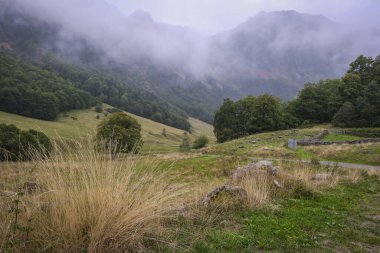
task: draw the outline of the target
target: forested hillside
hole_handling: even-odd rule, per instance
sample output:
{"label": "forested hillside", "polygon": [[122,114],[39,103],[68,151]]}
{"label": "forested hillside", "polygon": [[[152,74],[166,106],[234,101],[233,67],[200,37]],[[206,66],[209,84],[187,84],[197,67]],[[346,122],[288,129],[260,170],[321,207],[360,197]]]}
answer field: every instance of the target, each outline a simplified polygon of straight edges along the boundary
{"label": "forested hillside", "polygon": [[78,89],[70,82],[53,73],[25,62],[19,59],[0,53],[0,110],[3,111],[40,119],[49,120],[53,120],[57,117],[58,113],[70,110],[88,108],[94,103],[93,97],[88,93]]}
{"label": "forested hillside", "polygon": [[[0,14],[0,51],[2,55],[2,64],[14,69],[9,72],[5,66],[1,71],[8,71],[7,75],[2,76],[1,88],[6,90],[0,94],[5,97],[16,89],[31,87],[29,83],[25,84],[19,75],[23,75],[28,80],[29,68],[38,69],[37,73],[44,72],[45,77],[39,79],[39,85],[47,87],[52,83],[64,82],[70,85],[82,94],[90,94],[97,99],[129,112],[175,127],[190,131],[190,125],[187,120],[187,114],[182,110],[171,105],[152,91],[125,77],[122,71],[122,65],[117,64],[106,57],[105,53],[95,46],[91,45],[83,38],[69,34],[67,38],[62,38],[62,28],[57,24],[51,24],[32,17],[16,10],[8,3],[4,4]],[[30,104],[38,105],[42,108],[46,108],[48,104],[55,103],[54,96],[58,96],[53,84],[49,89],[50,94],[43,94],[46,98],[41,102],[40,96],[26,96],[31,94],[31,90],[23,91],[23,95],[19,94],[10,96],[7,100],[2,102],[2,110],[27,116],[51,120],[55,118],[58,112],[71,109],[86,108],[59,100],[55,106],[49,106],[49,115],[35,109],[24,110],[17,107],[12,99],[19,95],[28,100],[27,108]],[[13,86],[17,81],[17,86],[12,91],[8,91],[8,86]],[[82,100],[72,96],[72,100],[80,104]],[[6,84],[5,78],[10,78],[15,82]],[[112,67],[118,68],[113,72]],[[33,92],[40,93],[41,89]],[[59,82],[54,79],[59,77]],[[20,58],[16,61],[12,58]]]}
{"label": "forested hillside", "polygon": [[331,123],[337,127],[380,127],[380,55],[374,58],[361,55],[355,61],[351,63],[348,71],[341,79],[325,80],[315,83],[308,83],[300,92],[297,98],[286,103],[282,103],[279,98],[266,94],[257,97],[249,96],[241,100],[235,101],[226,99],[215,115],[214,126],[216,136],[219,142],[223,142],[256,133],[301,127],[306,127],[314,124],[327,123]]}

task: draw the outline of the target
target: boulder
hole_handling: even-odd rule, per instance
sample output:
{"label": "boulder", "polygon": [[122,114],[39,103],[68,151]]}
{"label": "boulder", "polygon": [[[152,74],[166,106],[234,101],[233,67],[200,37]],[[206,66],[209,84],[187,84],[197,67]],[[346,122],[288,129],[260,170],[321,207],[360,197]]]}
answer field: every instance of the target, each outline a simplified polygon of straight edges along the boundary
{"label": "boulder", "polygon": [[227,184],[218,187],[209,193],[203,198],[202,203],[206,206],[208,206],[216,200],[220,195],[225,194],[227,197],[235,202],[239,202],[243,203],[247,198],[247,194],[246,190],[240,187],[228,185]]}
{"label": "boulder", "polygon": [[243,178],[249,176],[257,175],[258,174],[267,173],[271,176],[276,176],[278,172],[278,168],[274,166],[272,162],[267,160],[262,160],[262,161],[255,163],[250,164],[244,167],[240,167],[236,169],[233,173],[231,177],[232,182],[237,182],[241,180]]}
{"label": "boulder", "polygon": [[326,180],[330,178],[331,178],[331,174],[323,173],[317,173],[319,174],[315,174],[312,178],[314,180]]}

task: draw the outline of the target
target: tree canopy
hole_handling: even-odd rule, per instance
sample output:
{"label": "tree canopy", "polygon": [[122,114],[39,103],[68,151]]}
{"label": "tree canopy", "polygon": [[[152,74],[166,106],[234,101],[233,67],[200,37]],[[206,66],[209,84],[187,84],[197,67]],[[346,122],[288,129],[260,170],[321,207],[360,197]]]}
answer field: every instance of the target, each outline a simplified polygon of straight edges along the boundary
{"label": "tree canopy", "polygon": [[292,128],[308,124],[329,123],[339,127],[380,127],[380,56],[374,58],[361,55],[356,60],[351,63],[348,71],[342,78],[330,80],[322,80],[316,83],[307,83],[304,88],[300,91],[297,98],[284,104],[277,98],[266,94],[257,97],[249,96],[241,100],[235,102],[229,99],[225,99],[223,104],[215,114],[214,123],[214,131],[218,141],[223,142],[248,135],[260,132]]}
{"label": "tree canopy", "polygon": [[141,126],[135,119],[128,115],[122,112],[118,112],[113,114],[105,119],[99,124],[97,132],[97,143],[103,147],[101,148],[112,149],[109,151],[116,153],[122,152],[127,153],[132,152],[138,152],[142,146]]}
{"label": "tree canopy", "polygon": [[0,161],[4,161],[8,160],[12,161],[19,160],[29,160],[33,159],[35,155],[40,154],[44,156],[49,154],[52,150],[52,146],[48,137],[43,133],[35,130],[21,131],[20,129],[13,125],[0,124]]}

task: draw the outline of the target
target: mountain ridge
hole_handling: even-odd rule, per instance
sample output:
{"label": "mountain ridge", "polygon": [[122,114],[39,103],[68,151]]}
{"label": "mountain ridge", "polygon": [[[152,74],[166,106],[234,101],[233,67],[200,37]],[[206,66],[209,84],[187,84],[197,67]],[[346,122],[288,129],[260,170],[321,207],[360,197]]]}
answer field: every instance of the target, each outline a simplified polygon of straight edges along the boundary
{"label": "mountain ridge", "polygon": [[[208,122],[212,122],[214,112],[226,97],[237,99],[247,95],[257,95],[268,92],[286,99],[293,98],[306,82],[313,82],[321,79],[337,77],[350,60],[352,48],[363,50],[347,39],[348,35],[339,31],[338,24],[321,15],[302,14],[295,11],[262,12],[231,30],[210,36],[202,36],[190,28],[161,23],[154,20],[148,12],[139,10],[127,16],[112,7],[106,10],[104,17],[113,16],[111,20],[97,27],[99,20],[92,24],[87,19],[95,14],[97,6],[109,8],[97,0],[89,10],[91,12],[84,21],[85,29],[70,20],[67,26],[51,20],[52,14],[47,17],[39,16],[47,25],[36,29],[38,35],[39,30],[48,31],[50,26],[63,26],[57,30],[57,34],[46,32],[36,42],[24,35],[26,44],[44,48],[44,54],[52,54],[59,59],[63,58],[68,64],[85,68],[97,73],[109,75],[121,80],[124,86],[152,94],[188,116],[192,116]],[[29,52],[40,52],[37,50],[27,48],[24,42],[22,50]],[[166,115],[152,113],[150,118],[158,119]],[[8,30],[13,39],[21,35]],[[76,21],[75,13],[80,13],[81,9],[69,15]],[[18,4],[26,4],[26,0],[17,0]],[[46,2],[43,9],[48,9],[50,3]],[[53,41],[47,43],[44,38]],[[50,43],[52,48],[45,48]],[[54,69],[59,72],[60,66]],[[67,28],[76,26],[74,30]],[[122,97],[124,93],[116,95]],[[63,17],[59,16],[61,22]]]}

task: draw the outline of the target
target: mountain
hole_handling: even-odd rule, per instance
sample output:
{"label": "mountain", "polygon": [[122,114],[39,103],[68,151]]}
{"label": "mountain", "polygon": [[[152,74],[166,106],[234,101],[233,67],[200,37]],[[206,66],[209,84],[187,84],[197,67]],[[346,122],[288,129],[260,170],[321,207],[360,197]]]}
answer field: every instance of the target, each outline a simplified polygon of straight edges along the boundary
{"label": "mountain", "polygon": [[293,11],[282,11],[258,14],[231,30],[211,36],[204,36],[187,27],[176,26],[155,21],[150,14],[142,10],[138,10],[127,16],[102,0],[33,1],[19,0],[0,0],[0,47],[4,53],[11,53],[46,70],[50,71],[71,82],[79,89],[87,92],[99,100],[128,111],[169,125],[189,130],[187,119],[190,116],[212,123],[214,112],[226,98],[236,99],[252,94],[256,95],[266,92],[288,99],[293,98],[305,83],[340,76],[344,71],[345,66],[359,54],[376,54],[376,41],[380,41],[379,30],[373,30],[355,34],[340,24],[334,22],[323,16],[304,14]]}
{"label": "mountain", "polygon": [[348,61],[340,50],[340,40],[335,41],[333,35],[340,29],[339,25],[320,15],[314,15],[302,14],[295,11],[279,11],[267,13],[263,12],[245,22],[232,30],[212,36],[210,43],[212,50],[210,54],[210,64],[216,67],[213,75],[218,76],[226,83],[231,83],[243,94],[258,94],[266,92],[289,99],[307,82],[315,81],[324,78],[338,77],[342,70],[340,66]]}

